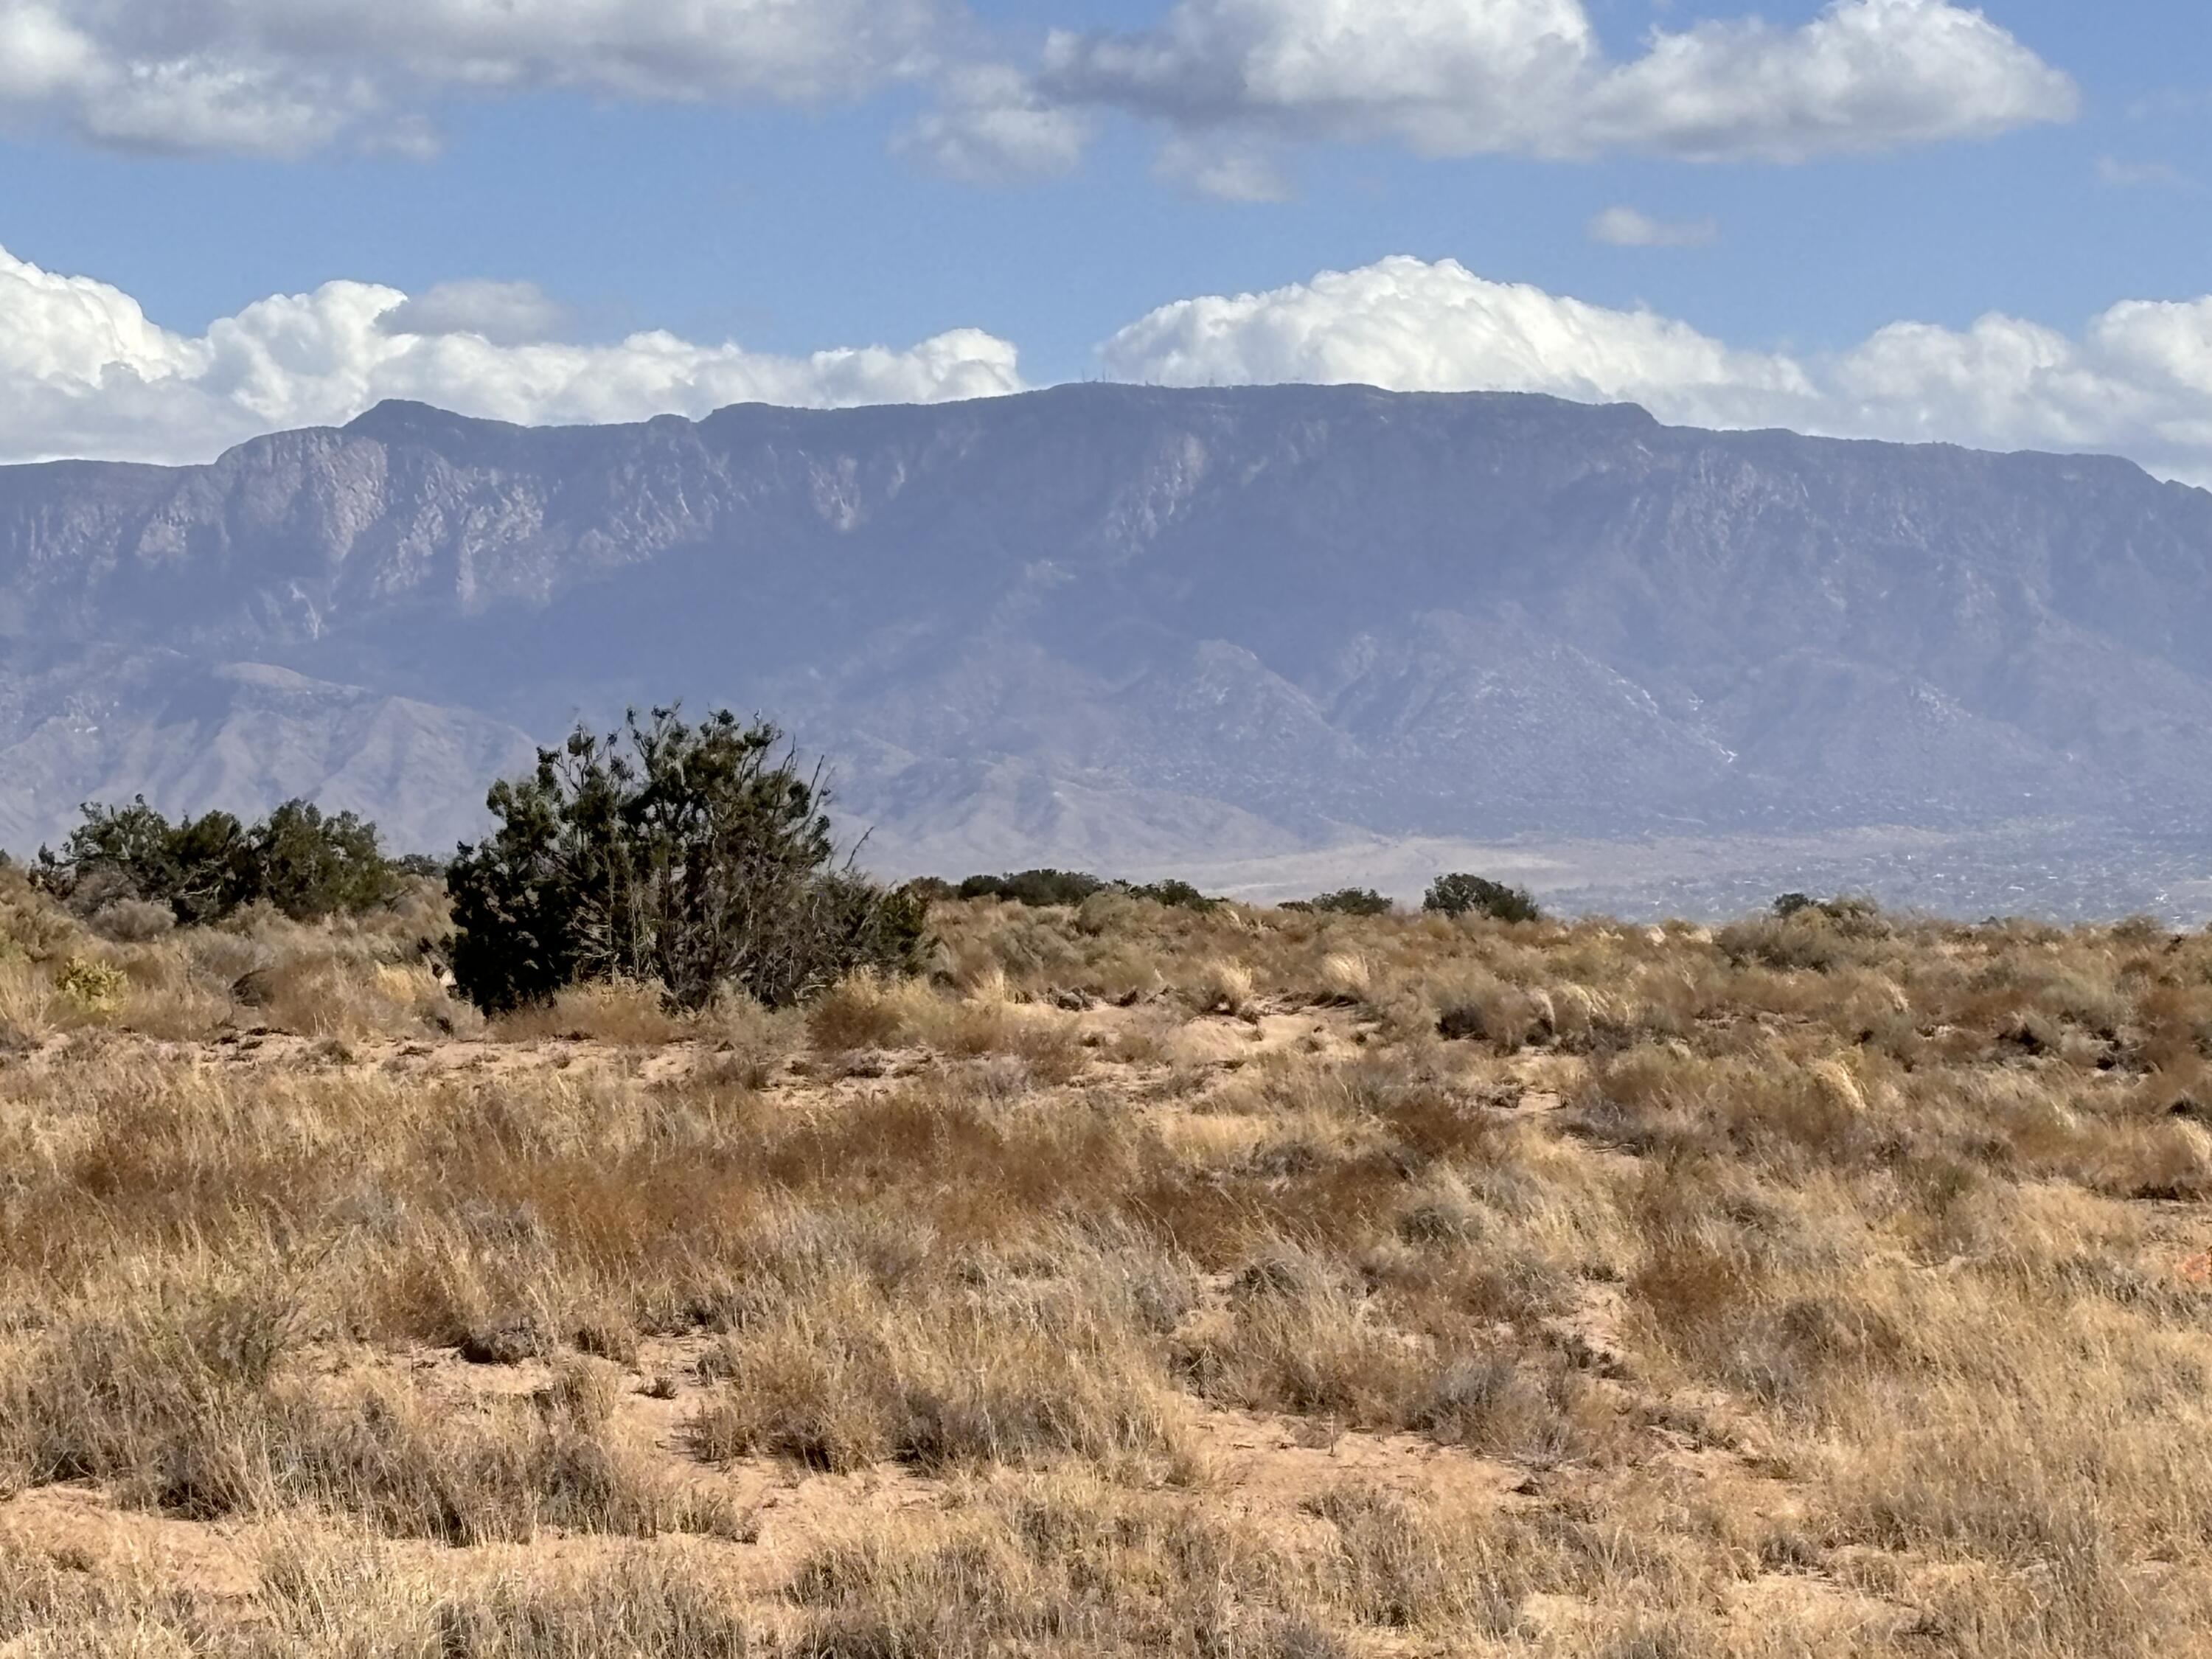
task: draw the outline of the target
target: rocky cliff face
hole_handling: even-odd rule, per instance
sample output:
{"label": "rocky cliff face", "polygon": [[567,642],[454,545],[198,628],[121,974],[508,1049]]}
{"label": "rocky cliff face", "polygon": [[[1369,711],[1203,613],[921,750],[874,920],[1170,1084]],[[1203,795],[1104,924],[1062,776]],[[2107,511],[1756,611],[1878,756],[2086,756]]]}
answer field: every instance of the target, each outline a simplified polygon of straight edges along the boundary
{"label": "rocky cliff face", "polygon": [[1449,837],[1838,831],[1875,823],[1954,829],[2055,817],[2168,835],[2212,809],[2212,495],[2158,483],[2123,462],[1667,429],[1638,410],[1503,396],[1422,397],[1310,387],[1189,392],[1080,386],[967,405],[811,413],[749,407],[624,428],[526,431],[392,404],[340,430],[277,434],[193,470],[74,465],[0,470],[0,838],[19,849],[66,826],[77,799],[142,790],[171,807],[256,806],[295,792],[371,811],[407,842],[439,845],[470,829],[486,781],[573,720],[675,696],[769,712],[836,762],[881,863],[948,867],[1060,860],[1115,867],[1286,852],[1352,833]]}

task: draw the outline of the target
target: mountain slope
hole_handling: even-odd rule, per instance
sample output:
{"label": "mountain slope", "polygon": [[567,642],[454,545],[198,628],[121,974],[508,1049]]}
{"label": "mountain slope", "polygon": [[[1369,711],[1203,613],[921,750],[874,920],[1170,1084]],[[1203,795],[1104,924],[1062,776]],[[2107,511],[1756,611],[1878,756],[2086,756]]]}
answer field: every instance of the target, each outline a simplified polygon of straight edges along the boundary
{"label": "mountain slope", "polygon": [[1062,860],[1116,866],[1283,854],[1346,838],[1839,832],[1872,824],[1960,830],[2055,817],[2117,834],[2168,834],[2212,810],[2212,495],[2154,481],[2125,462],[1668,429],[1640,411],[1510,396],[1402,396],[1349,387],[1191,392],[1085,386],[969,404],[817,413],[749,407],[624,428],[526,430],[390,404],[345,428],[270,436],[195,469],[70,465],[0,470],[0,837],[18,847],[61,828],[77,794],[144,790],[174,805],[305,790],[374,812],[407,841],[448,841],[471,823],[484,781],[572,720],[676,696],[767,710],[834,760],[880,860],[895,866]]}

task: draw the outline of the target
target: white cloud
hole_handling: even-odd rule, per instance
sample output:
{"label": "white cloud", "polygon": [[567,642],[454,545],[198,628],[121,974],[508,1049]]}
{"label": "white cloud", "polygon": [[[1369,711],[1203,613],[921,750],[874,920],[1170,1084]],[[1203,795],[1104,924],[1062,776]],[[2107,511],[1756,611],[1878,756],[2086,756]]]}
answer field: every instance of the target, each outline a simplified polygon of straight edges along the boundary
{"label": "white cloud", "polygon": [[1192,299],[1161,308],[1115,335],[1101,349],[1106,369],[1115,379],[1171,385],[1313,382],[1419,391],[1501,390],[1546,392],[1584,401],[1637,401],[1668,422],[1723,428],[1782,427],[1827,434],[2126,454],[2165,476],[2212,483],[2212,297],[2189,302],[2126,301],[2102,313],[2079,337],[1996,313],[1962,331],[1914,322],[1888,325],[1849,352],[1814,358],[1735,348],[1658,313],[1601,307],[1529,287],[1486,281],[1452,260],[1432,264],[1402,257],[1266,293]]}
{"label": "white cloud", "polygon": [[1808,24],[1786,31],[1754,20],[1654,32],[1636,59],[1608,61],[1581,0],[1180,0],[1158,28],[1139,33],[1054,32],[1048,40],[1039,84],[1074,106],[1107,106],[1164,119],[1182,133],[1231,128],[1285,140],[1395,140],[1432,155],[1505,152],[1577,157],[1619,149],[1704,160],[1756,159],[1783,161],[1993,134],[2029,123],[2070,118],[2079,104],[2075,84],[1978,11],[1942,0],[1837,0]]}
{"label": "white cloud", "polygon": [[1877,151],[1936,141],[1985,137],[2027,125],[2072,118],[2081,101],[2076,86],[1980,12],[1942,0],[1836,0],[1801,29],[1785,32],[1759,21],[1700,24],[1683,33],[1655,34],[1644,58],[1607,71],[1594,82],[1581,113],[1584,129],[1565,145],[1569,149],[1645,149],[1697,160],[1756,159],[1793,162],[1824,154]]}
{"label": "white cloud", "polygon": [[443,94],[501,89],[568,88],[643,100],[719,99],[804,103],[858,94],[931,68],[951,0],[0,0],[0,108],[52,115],[92,141],[167,150],[298,154],[351,134],[365,143],[423,147],[425,117],[414,106]]}
{"label": "white cloud", "polygon": [[[337,143],[421,155],[436,145],[429,111],[441,100],[507,90],[569,89],[621,99],[808,103],[862,95],[898,80],[934,82],[940,101],[900,137],[901,150],[949,177],[986,182],[1065,173],[1080,159],[1096,108],[1115,107],[1167,120],[1186,141],[1227,129],[1251,141],[1393,140],[1437,155],[1502,151],[1563,156],[1621,149],[1688,157],[1790,159],[1982,135],[2073,113],[2075,85],[1979,12],[1950,0],[1843,0],[1795,30],[1746,20],[1655,31],[1632,58],[1608,58],[1581,0],[1176,0],[1158,27],[1137,33],[1052,32],[1036,74],[958,57],[975,29],[962,0],[0,0],[0,117],[52,119],[91,142],[143,149],[295,155]],[[1228,161],[1169,169],[1193,187],[1249,196],[1272,173],[1250,146],[1208,149]]]}
{"label": "white cloud", "polygon": [[1589,222],[1586,230],[1592,240],[1613,246],[1627,247],[1675,247],[1704,245],[1718,237],[1718,222],[1711,217],[1677,222],[1659,221],[1630,206],[1619,205],[1604,210]]}
{"label": "white cloud", "polygon": [[0,98],[12,102],[35,100],[61,94],[85,83],[99,68],[100,53],[94,41],[70,26],[50,6],[20,2],[0,6]]}
{"label": "white cloud", "polygon": [[2194,183],[2188,176],[2172,164],[2159,161],[2130,161],[2107,155],[2099,158],[2097,164],[2098,178],[2105,185],[2124,188],[2148,186],[2187,189]]}
{"label": "white cloud", "polygon": [[[1163,307],[1112,336],[1100,353],[1112,378],[1168,385],[1366,384],[1407,391],[1524,390],[1591,402],[1637,401],[1668,422],[1723,428],[1782,427],[1838,435],[2126,454],[2165,476],[2212,484],[2212,300],[2121,301],[2074,334],[1995,313],[1963,329],[1899,321],[1843,352],[1813,356],[1736,346],[1650,309],[1621,310],[1480,277],[1457,263],[1400,257],[1264,293],[1197,297]],[[198,459],[267,430],[343,422],[389,397],[519,422],[629,421],[751,401],[819,408],[1003,395],[1023,387],[1015,346],[978,330],[954,331],[901,350],[876,346],[787,357],[647,331],[611,344],[566,344],[542,337],[560,325],[559,307],[530,283],[453,283],[410,297],[394,288],[348,281],[261,301],[192,336],[160,327],[122,290],[89,278],[52,274],[0,252],[0,460],[82,456],[167,461]]]}
{"label": "white cloud", "polygon": [[2139,122],[2195,118],[2212,112],[2212,91],[2168,88],[2142,95],[2129,104],[2126,112],[2130,119]]}
{"label": "white cloud", "polygon": [[1174,137],[1162,146],[1156,164],[1156,175],[1199,196],[1226,202],[1268,203],[1287,200],[1294,191],[1271,147],[1232,136],[1211,134],[1204,136]]}
{"label": "white cloud", "polygon": [[385,334],[434,337],[458,334],[477,334],[495,344],[517,345],[549,340],[559,333],[567,320],[566,310],[533,283],[469,279],[437,284],[380,316],[377,325]]}
{"label": "white cloud", "polygon": [[1091,136],[1091,120],[1083,112],[1050,102],[1023,72],[1006,65],[983,64],[952,69],[940,76],[939,105],[919,118],[894,141],[894,149],[943,177],[975,184],[1001,184],[1063,175],[1079,166]]}
{"label": "white cloud", "polygon": [[1620,312],[1554,296],[1536,287],[1484,281],[1453,260],[1433,264],[1399,256],[1356,271],[1323,273],[1311,282],[1266,293],[1190,299],[1163,308],[1119,332],[1102,349],[1107,369],[1116,379],[1175,385],[1299,382],[1366,384],[1407,391],[1500,390],[1543,392],[1590,401],[1642,400],[1664,391],[1707,422],[1735,425],[1771,402],[1808,396],[1812,389],[1801,368],[1782,356],[1733,351],[1683,324],[1646,312]]}
{"label": "white cloud", "polygon": [[269,430],[345,422],[386,398],[409,398],[473,415],[524,422],[631,421],[667,412],[698,416],[727,404],[752,401],[806,406],[933,401],[1002,394],[1022,387],[1015,348],[978,330],[950,331],[903,350],[874,347],[784,357],[647,331],[608,346],[516,342],[556,320],[544,295],[526,284],[452,284],[413,301],[398,289],[349,281],[258,301],[192,337],[158,327],[126,293],[89,278],[55,276],[0,251],[0,459],[85,456],[164,461],[205,459],[228,445]]}
{"label": "white cloud", "polygon": [[1393,130],[1413,131],[1438,118],[1496,119],[1538,89],[1568,86],[1595,53],[1595,37],[1579,0],[1179,0],[1159,29],[1136,34],[1052,33],[1045,51],[1045,79],[1071,98],[1110,103],[1200,126],[1244,120],[1279,123],[1290,136],[1373,136]]}
{"label": "white cloud", "polygon": [[375,112],[377,96],[368,82],[206,58],[155,63],[100,63],[84,83],[73,88],[71,118],[81,136],[111,147],[167,153],[218,151],[268,155],[295,155],[321,147],[339,137],[350,121]]}

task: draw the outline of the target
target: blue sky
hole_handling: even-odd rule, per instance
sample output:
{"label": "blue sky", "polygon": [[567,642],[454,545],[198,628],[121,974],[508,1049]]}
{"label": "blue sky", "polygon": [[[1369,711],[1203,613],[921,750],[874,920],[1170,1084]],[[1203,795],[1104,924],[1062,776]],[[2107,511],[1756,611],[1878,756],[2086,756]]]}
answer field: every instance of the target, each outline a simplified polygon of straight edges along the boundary
{"label": "blue sky", "polygon": [[[1913,421],[1852,380],[1850,415],[1826,362],[1901,320],[1962,332],[1990,312],[2074,339],[2120,301],[2194,302],[2212,291],[2212,20],[2199,0],[1990,0],[1980,15],[2016,54],[2075,89],[2068,108],[2044,78],[1987,131],[1943,132],[1945,89],[1869,93],[1795,159],[1688,160],[1679,137],[1634,137],[1561,158],[1534,143],[1408,139],[1450,112],[1382,112],[1391,58],[1352,114],[1338,103],[1225,112],[1210,93],[1139,87],[1107,56],[1049,69],[1048,29],[1159,40],[1179,0],[889,1],[915,58],[791,104],[736,69],[690,85],[635,87],[533,59],[497,90],[441,77],[343,13],[366,0],[292,0],[329,29],[178,41],[155,0],[93,7],[70,0],[0,0],[0,108],[9,114],[0,246],[38,272],[107,284],[185,343],[264,297],[367,283],[415,294],[471,279],[529,284],[557,304],[562,342],[609,344],[643,329],[786,356],[979,330],[1019,349],[1019,380],[1036,385],[1130,367],[1099,346],[1153,309],[1184,299],[1283,289],[1401,255],[1624,313],[1656,313],[1732,350],[1806,366],[1818,398],[1798,424],[1887,431]],[[962,64],[1000,65],[1027,100],[1073,110],[1087,137],[1073,167],[981,183],[948,178],[902,135],[948,101]],[[179,125],[172,111],[113,112],[149,64],[205,64],[224,55],[320,96],[354,69],[378,80],[374,106],[348,104],[307,139]],[[1609,64],[1638,61],[1650,33],[1761,16],[1781,42],[1831,10],[1818,0],[1365,0],[1436,27],[1493,9],[1584,19]],[[11,10],[39,15],[138,76],[47,76],[9,105],[5,23]],[[2085,440],[2192,477],[2191,422],[2212,420],[2211,379],[2203,410],[2161,387],[2156,409]],[[1201,147],[1261,150],[1274,200],[1226,200],[1163,173],[1161,145],[1182,133]],[[1254,350],[1218,359],[1229,378],[1360,378],[1355,356],[1275,361]],[[1613,246],[1590,234],[1597,215],[1623,208],[1680,231],[1681,246]],[[1937,410],[1923,434],[1994,442],[2043,430],[2024,415],[1982,429]],[[1350,0],[1180,0],[1238,17]],[[1936,0],[1848,0],[1893,17],[1964,10]],[[1478,355],[1407,383],[1480,383],[1489,360]],[[115,453],[161,451],[138,416],[116,425]],[[99,449],[102,417],[80,398],[62,425]],[[740,36],[770,0],[710,0]],[[629,0],[570,0],[618,30]],[[425,16],[468,0],[399,0],[385,9]],[[1450,329],[1453,312],[1393,319],[1414,333]],[[1474,63],[1468,99],[1512,97]],[[1796,409],[1765,368],[1761,410]],[[2063,437],[2084,418],[2073,408],[2038,418]],[[878,0],[837,0],[863,31]],[[85,349],[66,343],[52,354],[82,376]],[[158,379],[161,348],[121,362]],[[1613,382],[1570,364],[1562,384]]]}

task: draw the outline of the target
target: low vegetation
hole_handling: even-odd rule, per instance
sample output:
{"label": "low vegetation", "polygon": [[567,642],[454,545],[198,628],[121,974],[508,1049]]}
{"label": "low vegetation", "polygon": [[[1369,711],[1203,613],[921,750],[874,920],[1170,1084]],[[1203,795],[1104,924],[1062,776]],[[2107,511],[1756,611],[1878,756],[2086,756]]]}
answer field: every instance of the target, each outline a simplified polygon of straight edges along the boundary
{"label": "low vegetation", "polygon": [[[2212,1644],[2212,934],[1900,920],[1860,903],[1806,904],[1718,929],[1498,917],[1480,897],[1414,914],[1169,904],[1105,884],[1061,904],[939,897],[912,975],[865,961],[809,994],[666,995],[653,927],[693,925],[678,876],[722,805],[672,830],[602,752],[570,755],[625,830],[595,829],[650,925],[488,1018],[437,975],[447,895],[417,880],[375,908],[304,924],[264,902],[216,923],[118,936],[16,872],[0,877],[0,1651],[26,1654],[575,1656],[2175,1656]],[[522,848],[569,880],[585,792],[556,772],[460,869],[500,894]],[[836,879],[771,744],[709,727],[736,793],[766,787],[799,844],[791,884]]]}
{"label": "low vegetation", "polygon": [[966,878],[946,895],[964,900],[991,899],[1036,907],[1079,904],[1109,888],[1111,884],[1089,873],[1045,868],[998,876],[977,875]]}
{"label": "low vegetation", "polygon": [[1303,908],[1316,913],[1361,916],[1377,916],[1389,915],[1395,907],[1391,899],[1371,889],[1348,888],[1318,896]]}
{"label": "low vegetation", "polygon": [[955,887],[945,883],[917,883],[913,886],[933,896],[956,897],[965,900],[992,899],[1036,908],[1079,905],[1097,895],[1111,892],[1179,908],[1205,911],[1217,903],[1188,882],[1170,878],[1150,884],[1110,881],[1087,873],[1047,868],[995,876],[980,875],[969,878]]}
{"label": "low vegetation", "polygon": [[384,854],[374,826],[348,812],[326,817],[314,804],[294,799],[251,826],[220,810],[173,823],[141,798],[125,807],[86,805],[82,821],[58,853],[41,848],[34,873],[40,885],[82,916],[105,918],[109,932],[157,933],[169,925],[219,922],[252,905],[265,904],[299,921],[375,909],[397,897],[405,872]]}
{"label": "low vegetation", "polygon": [[1510,886],[1484,877],[1465,873],[1452,873],[1439,878],[1430,888],[1423,905],[1426,911],[1453,916],[1479,915],[1505,921],[1535,921],[1542,919],[1540,908],[1526,889]]}
{"label": "low vegetation", "polygon": [[561,750],[542,751],[534,775],[497,784],[488,800],[499,827],[481,844],[463,848],[446,872],[455,920],[452,966],[463,991],[488,1013],[549,1003],[564,989],[592,981],[654,984],[674,1007],[695,1011],[730,993],[784,1007],[859,970],[911,973],[921,965],[927,905],[916,894],[885,891],[837,858],[819,779],[805,774],[776,729],[719,712],[696,727],[661,709],[605,739],[580,726]]}

